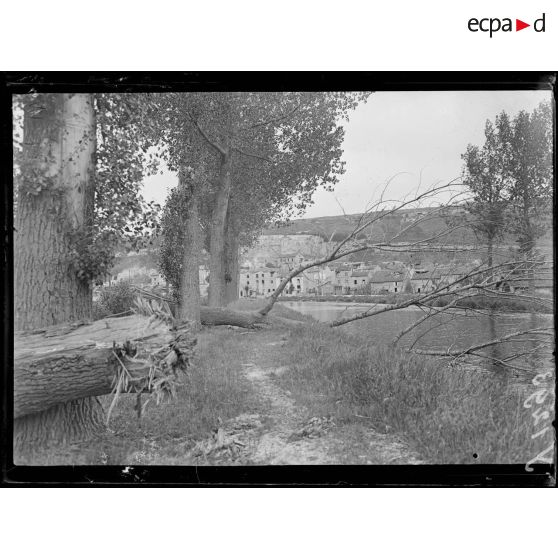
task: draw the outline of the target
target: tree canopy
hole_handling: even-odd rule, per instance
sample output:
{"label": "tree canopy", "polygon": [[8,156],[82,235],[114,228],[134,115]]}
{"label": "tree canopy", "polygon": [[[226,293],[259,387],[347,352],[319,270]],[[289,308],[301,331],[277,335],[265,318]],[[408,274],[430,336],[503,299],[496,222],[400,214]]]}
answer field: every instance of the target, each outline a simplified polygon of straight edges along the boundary
{"label": "tree canopy", "polygon": [[[263,93],[178,93],[161,95],[154,106],[160,114],[164,131],[162,135],[169,167],[174,170],[188,169],[196,183],[195,191],[200,200],[202,228],[205,233],[205,244],[213,258],[226,237],[248,246],[266,224],[283,219],[306,209],[317,187],[333,188],[344,169],[341,146],[344,135],[343,122],[359,102],[367,100],[369,93],[346,93],[267,92]],[[179,220],[173,223],[170,214],[180,219],[179,212],[169,208],[164,227],[171,239],[183,234],[169,231],[173,227],[184,228]],[[178,194],[168,202],[185,201],[184,194]],[[214,266],[211,277],[218,281],[219,268]],[[221,233],[221,239],[213,235],[216,231]],[[170,267],[163,262],[163,269]]]}
{"label": "tree canopy", "polygon": [[517,240],[519,249],[526,253],[532,250],[536,239],[544,233],[546,228],[539,216],[547,211],[552,195],[552,111],[549,103],[542,103],[530,114],[523,110],[512,120],[504,110],[493,121],[487,120],[485,128],[485,142],[482,147],[470,145],[462,156],[464,163],[464,181],[472,195],[471,200],[465,204],[468,211],[467,222],[481,239],[488,241],[489,246],[505,233],[511,233]]}

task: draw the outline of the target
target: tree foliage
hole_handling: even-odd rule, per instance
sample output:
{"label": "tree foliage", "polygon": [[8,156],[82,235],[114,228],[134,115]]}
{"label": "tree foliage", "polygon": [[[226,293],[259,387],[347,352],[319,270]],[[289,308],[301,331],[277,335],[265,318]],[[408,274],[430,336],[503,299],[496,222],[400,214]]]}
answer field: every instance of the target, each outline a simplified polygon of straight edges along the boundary
{"label": "tree foliage", "polygon": [[113,265],[116,248],[132,250],[147,247],[158,230],[160,207],[156,203],[146,202],[140,193],[144,177],[157,171],[159,162],[158,154],[153,148],[156,144],[151,133],[152,127],[146,105],[149,101],[148,96],[144,99],[134,94],[96,94],[97,134],[97,150],[95,204],[95,219],[92,227],[83,233],[76,243],[79,252],[88,254],[87,261],[91,262],[91,274],[101,275],[108,272]]}
{"label": "tree foliage", "polygon": [[468,145],[466,152],[462,156],[464,167],[463,171],[464,181],[473,196],[465,205],[468,213],[466,220],[480,239],[488,242],[490,246],[503,234],[505,227],[505,213],[509,198],[509,190],[511,183],[509,171],[511,162],[511,149],[512,129],[508,115],[503,112],[495,118],[495,124],[487,120],[485,128],[485,144],[481,147]]}
{"label": "tree foliage", "polygon": [[[164,129],[163,135],[168,163],[172,170],[189,169],[196,173],[196,193],[200,198],[201,218],[207,246],[214,258],[216,238],[211,236],[219,227],[223,238],[226,226],[228,236],[237,239],[243,245],[249,245],[267,223],[285,219],[307,207],[319,185],[331,190],[344,170],[341,146],[344,133],[342,122],[356,105],[367,98],[367,93],[254,92],[250,93],[176,93],[159,96],[157,110]],[[171,232],[170,228],[185,228],[180,220],[181,213],[170,209],[165,220],[165,228],[171,238],[178,238],[182,232]],[[212,269],[212,279],[218,274]],[[172,214],[179,220],[173,223]]]}
{"label": "tree foliage", "polygon": [[183,187],[177,187],[172,189],[165,203],[164,209],[161,220],[162,238],[159,261],[159,267],[161,272],[173,289],[175,294],[179,292],[182,272],[184,263],[180,255],[182,253],[184,244],[190,241],[187,237],[186,228],[182,226],[183,218],[187,211],[191,200],[191,192],[189,188]]}
{"label": "tree foliage", "polygon": [[[96,138],[83,137],[79,142],[83,150],[88,141],[96,139],[96,153],[94,218],[78,229],[69,231],[72,236],[72,249],[68,259],[77,276],[86,281],[93,281],[109,271],[113,263],[116,249],[138,249],[149,244],[158,227],[159,205],[145,201],[140,193],[144,175],[156,171],[158,163],[157,153],[151,150],[155,144],[146,106],[147,100],[136,95],[124,94],[97,94],[93,96],[96,119]],[[43,191],[48,190],[56,195],[56,189],[61,182],[56,177],[64,169],[56,168],[55,154],[51,154],[41,167],[26,161],[18,137],[21,124],[16,116],[14,122],[14,195],[38,195]],[[55,135],[61,126],[61,94],[33,93],[14,97],[13,110],[17,117],[26,107],[44,111],[52,107],[56,117],[52,120],[51,133]],[[65,221],[65,208],[61,203],[58,208],[61,222]]]}
{"label": "tree foliage", "polygon": [[465,206],[473,220],[467,220],[481,238],[493,242],[506,231],[514,235],[522,252],[530,252],[534,247],[535,240],[545,232],[545,226],[539,215],[547,211],[552,198],[552,111],[549,103],[542,103],[531,114],[522,110],[512,121],[505,111],[496,116],[494,123],[487,121],[485,129],[485,144],[481,147],[470,145],[462,156],[464,163],[464,179],[473,197]]}
{"label": "tree foliage", "polygon": [[553,173],[552,165],[553,147],[553,117],[550,103],[541,103],[531,114],[522,110],[513,121],[513,132],[511,140],[511,155],[508,174],[510,183],[509,192],[511,198],[509,229],[516,237],[520,250],[526,253],[530,252],[534,247],[535,240],[545,232],[544,222],[540,218],[542,214],[548,213],[553,193],[552,185]]}

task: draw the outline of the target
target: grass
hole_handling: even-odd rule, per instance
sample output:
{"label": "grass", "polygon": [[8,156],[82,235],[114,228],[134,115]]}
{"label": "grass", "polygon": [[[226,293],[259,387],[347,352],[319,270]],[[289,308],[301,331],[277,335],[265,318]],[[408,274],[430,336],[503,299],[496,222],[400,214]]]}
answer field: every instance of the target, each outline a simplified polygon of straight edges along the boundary
{"label": "grass", "polygon": [[332,416],[338,424],[366,423],[379,430],[400,433],[429,463],[524,463],[535,456],[549,444],[549,435],[533,440],[530,436],[537,432],[531,412],[522,407],[525,396],[508,389],[503,378],[463,367],[451,367],[444,361],[409,354],[387,347],[363,346],[353,337],[314,323],[309,327],[299,328],[291,338],[289,355],[285,355],[289,370],[278,380],[315,416]]}
{"label": "grass", "polygon": [[[330,328],[277,303],[270,314],[301,321],[302,325],[291,328],[285,348],[273,356],[273,366],[287,366],[286,371],[275,379],[298,403],[307,407],[309,416],[331,416],[340,427],[374,428],[379,431],[398,433],[429,463],[525,463],[547,447],[552,431],[533,440],[531,436],[540,430],[543,423],[550,424],[550,418],[537,426],[531,413],[538,409],[551,411],[550,402],[528,410],[522,406],[526,396],[510,389],[502,377],[464,367],[452,367],[443,360],[408,354],[392,348],[375,344],[363,345],[362,339],[339,330]],[[158,406],[149,405],[139,423],[134,409],[135,395],[123,396],[112,413],[109,431],[96,440],[72,447],[35,455],[31,464],[40,465],[76,464],[113,465],[184,465],[184,456],[198,441],[208,437],[218,423],[243,413],[265,413],[264,402],[259,401],[252,385],[242,372],[242,365],[259,350],[259,333],[241,335],[225,327],[204,328],[199,335],[198,357],[188,372],[175,400]],[[255,311],[264,303],[260,300],[241,300],[231,306],[238,310]],[[107,410],[111,396],[105,396],[102,401]]]}
{"label": "grass", "polygon": [[[108,431],[98,439],[71,447],[37,454],[33,458],[33,464],[44,465],[67,464],[126,465],[183,465],[183,456],[198,441],[210,435],[212,429],[216,427],[219,419],[225,421],[244,412],[253,411],[259,405],[250,383],[241,372],[241,366],[249,343],[248,336],[238,336],[229,330],[212,328],[201,332],[198,338],[198,357],[187,373],[174,401],[157,406],[149,403],[139,423],[135,409],[136,395],[122,395],[112,414]],[[106,411],[110,404],[111,396],[105,396],[101,399]]]}

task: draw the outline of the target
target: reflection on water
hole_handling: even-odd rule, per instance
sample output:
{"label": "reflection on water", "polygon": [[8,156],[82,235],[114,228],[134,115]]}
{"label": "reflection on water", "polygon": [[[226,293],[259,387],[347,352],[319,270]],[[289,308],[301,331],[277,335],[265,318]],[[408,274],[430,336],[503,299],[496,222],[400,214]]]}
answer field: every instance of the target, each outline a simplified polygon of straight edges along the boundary
{"label": "reflection on water", "polygon": [[[553,319],[552,315],[534,314],[503,314],[486,311],[474,313],[459,310],[439,314],[426,321],[402,339],[401,345],[409,347],[414,344],[416,348],[439,350],[461,350],[519,330],[553,326]],[[424,310],[413,308],[388,312],[340,326],[340,328],[362,338],[364,343],[389,344],[400,331],[424,315]],[[370,307],[368,304],[327,302],[294,302],[281,303],[295,310],[313,317],[317,320],[327,322],[342,316],[351,316],[357,314]],[[508,343],[504,345],[496,345],[486,349],[486,353],[495,359],[501,360],[510,355],[512,351],[525,350],[519,343]],[[503,367],[492,360],[492,364],[484,364],[493,372],[504,372]],[[541,364],[536,364],[531,356],[532,369],[536,369]],[[528,374],[522,381],[530,381],[532,374]],[[534,347],[535,341],[527,341],[527,346]],[[513,376],[522,377],[520,373],[514,372]]]}

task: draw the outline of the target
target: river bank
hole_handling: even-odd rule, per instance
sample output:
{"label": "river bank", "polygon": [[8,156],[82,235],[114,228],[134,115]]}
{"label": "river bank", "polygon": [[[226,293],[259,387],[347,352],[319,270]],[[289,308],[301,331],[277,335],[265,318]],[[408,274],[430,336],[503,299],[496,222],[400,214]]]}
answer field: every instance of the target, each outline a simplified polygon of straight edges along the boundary
{"label": "river bank", "polygon": [[[549,443],[544,436],[533,440],[532,418],[517,393],[507,390],[505,377],[451,365],[447,360],[417,356],[373,342],[363,342],[362,338],[305,318],[293,310],[278,306],[273,312],[301,320],[298,326],[285,326],[278,323],[260,330],[246,330],[224,326],[205,328],[199,334],[199,353],[172,402],[148,407],[139,421],[135,413],[136,396],[124,394],[113,412],[108,430],[101,438],[36,457],[34,464],[211,465],[297,464],[476,463],[516,463],[528,461]],[[103,398],[105,409],[111,404],[111,396]]]}

